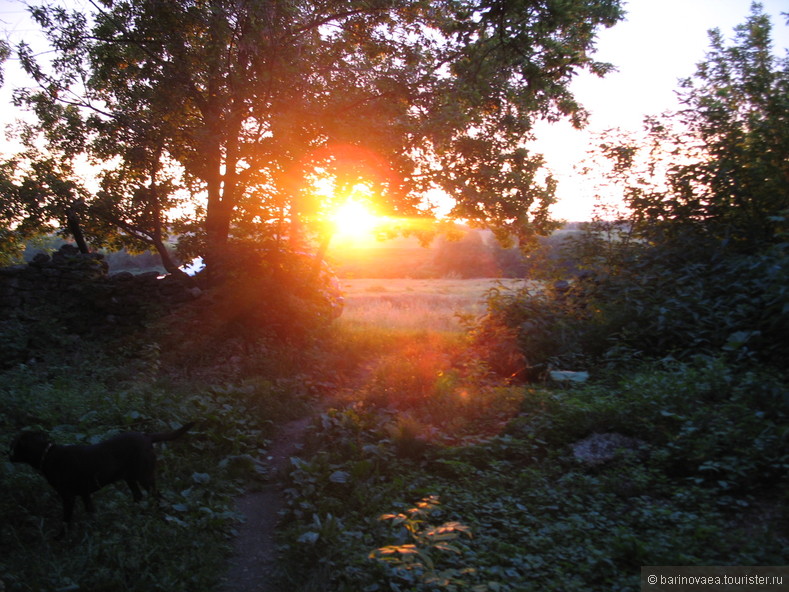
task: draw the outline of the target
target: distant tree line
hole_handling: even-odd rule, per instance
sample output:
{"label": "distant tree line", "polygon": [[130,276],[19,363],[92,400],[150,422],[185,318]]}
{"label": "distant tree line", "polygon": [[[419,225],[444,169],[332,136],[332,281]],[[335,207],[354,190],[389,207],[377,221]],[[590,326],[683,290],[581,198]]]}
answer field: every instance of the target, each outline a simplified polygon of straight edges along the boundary
{"label": "distant tree line", "polygon": [[330,262],[340,277],[355,278],[494,278],[498,277],[544,279],[560,277],[565,278],[578,270],[563,254],[573,236],[578,236],[583,223],[572,223],[546,237],[539,237],[528,251],[524,251],[516,243],[505,247],[491,232],[458,226],[448,235],[437,236],[428,246],[421,246],[416,239],[411,240],[399,239],[366,248],[352,249],[340,249],[330,253]]}
{"label": "distant tree line", "polygon": [[571,225],[548,236],[537,238],[529,250],[525,251],[517,245],[505,246],[493,236],[477,230],[469,230],[459,240],[440,239],[435,249],[435,255],[432,260],[433,274],[438,277],[452,276],[463,278],[473,278],[490,277],[542,279],[571,273],[574,268],[563,255],[563,251],[576,225]]}

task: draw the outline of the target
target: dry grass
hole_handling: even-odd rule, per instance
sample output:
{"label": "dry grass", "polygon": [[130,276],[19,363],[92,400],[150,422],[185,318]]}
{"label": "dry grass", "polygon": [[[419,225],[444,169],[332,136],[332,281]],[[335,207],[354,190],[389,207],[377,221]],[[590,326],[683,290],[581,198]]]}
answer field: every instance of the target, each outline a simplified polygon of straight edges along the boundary
{"label": "dry grass", "polygon": [[400,330],[417,330],[447,332],[458,332],[462,330],[457,314],[477,316],[485,313],[485,295],[492,289],[522,287],[527,280],[502,279],[346,279],[341,282],[345,297],[345,310],[338,322],[342,327],[355,328],[373,327]]}

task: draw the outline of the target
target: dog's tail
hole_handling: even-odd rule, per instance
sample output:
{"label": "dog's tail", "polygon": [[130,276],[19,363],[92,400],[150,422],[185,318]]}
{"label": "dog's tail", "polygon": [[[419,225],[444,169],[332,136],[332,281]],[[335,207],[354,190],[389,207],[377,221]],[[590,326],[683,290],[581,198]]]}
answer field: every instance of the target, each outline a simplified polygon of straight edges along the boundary
{"label": "dog's tail", "polygon": [[190,422],[176,430],[168,432],[151,433],[147,435],[153,443],[163,442],[173,440],[179,438],[194,426],[195,422]]}

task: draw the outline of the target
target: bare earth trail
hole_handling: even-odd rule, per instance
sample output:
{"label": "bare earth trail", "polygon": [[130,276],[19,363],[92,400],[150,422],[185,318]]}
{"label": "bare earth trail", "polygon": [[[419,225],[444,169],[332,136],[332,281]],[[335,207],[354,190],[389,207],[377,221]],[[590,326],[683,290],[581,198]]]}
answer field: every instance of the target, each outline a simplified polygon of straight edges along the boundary
{"label": "bare earth trail", "polygon": [[284,506],[282,486],[284,477],[290,465],[290,458],[297,455],[301,449],[307,429],[315,416],[335,405],[341,406],[351,399],[354,392],[369,380],[375,361],[369,361],[361,364],[354,375],[345,379],[333,392],[324,394],[324,399],[316,404],[311,415],[294,420],[282,425],[275,435],[264,459],[270,470],[270,484],[262,490],[249,492],[237,499],[236,510],[246,518],[239,527],[234,543],[234,552],[220,588],[221,592],[284,592],[276,586],[277,559],[276,534],[281,511]]}
{"label": "bare earth trail", "polygon": [[290,458],[298,453],[305,432],[311,420],[311,416],[285,423],[274,437],[267,456],[272,482],[268,487],[260,491],[250,492],[237,499],[237,511],[245,516],[245,522],[240,525],[234,544],[234,554],[223,582],[222,592],[277,592],[273,582],[276,565],[276,546],[275,535],[280,511],[283,505],[281,486],[281,478],[288,466]]}
{"label": "bare earth trail", "polygon": [[312,415],[288,422],[281,427],[274,437],[265,459],[270,470],[271,482],[264,490],[248,492],[236,500],[236,510],[245,517],[234,541],[234,552],[220,587],[221,592],[284,592],[276,586],[277,559],[276,534],[281,511],[284,506],[282,486],[284,477],[290,465],[290,458],[298,454],[306,432],[314,416],[333,406],[343,407],[355,399],[354,394],[370,381],[376,367],[381,361],[377,353],[359,362],[355,370],[339,382],[331,393],[324,393],[324,398],[316,406]]}

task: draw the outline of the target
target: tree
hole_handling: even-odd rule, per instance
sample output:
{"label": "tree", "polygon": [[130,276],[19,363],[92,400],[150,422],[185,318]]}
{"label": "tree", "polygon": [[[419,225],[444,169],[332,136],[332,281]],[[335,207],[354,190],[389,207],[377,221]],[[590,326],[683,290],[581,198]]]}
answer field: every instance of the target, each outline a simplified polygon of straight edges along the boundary
{"label": "tree", "polygon": [[586,267],[560,303],[571,302],[584,312],[577,343],[587,342],[587,352],[605,353],[610,361],[619,360],[631,363],[635,356],[682,359],[705,355],[720,357],[734,363],[771,363],[783,371],[789,350],[786,338],[789,327],[787,223],[789,208],[789,60],[776,58],[770,51],[770,22],[755,3],[745,24],[735,28],[736,36],[728,46],[718,31],[710,32],[711,49],[693,77],[680,83],[681,112],[647,119],[643,136],[611,134],[599,145],[597,164],[608,164],[606,181],[618,182],[631,217],[595,225],[573,253]]}
{"label": "tree", "polygon": [[186,190],[197,201],[191,214],[197,218],[209,266],[222,260],[231,240],[245,235],[300,242],[322,206],[309,187],[321,176],[332,176],[339,187],[365,182],[390,211],[413,215],[426,189],[440,187],[456,200],[454,215],[523,237],[552,228],[547,212],[556,184],[540,175],[542,158],[525,150],[534,119],[567,117],[580,126],[586,116],[567,88],[572,76],[583,68],[603,76],[611,67],[590,58],[597,29],[621,19],[620,0],[549,0],[545,2],[484,0],[405,1],[383,0],[273,0],[269,2],[218,0],[95,0],[92,16],[47,6],[30,9],[57,53],[46,69],[24,44],[19,48],[22,63],[39,87],[16,95],[18,102],[35,110],[39,123],[29,135],[42,134],[51,153],[69,161],[86,155],[98,165],[101,191],[92,191],[83,211],[105,231],[110,223],[129,236],[154,245],[172,225],[173,197]]}
{"label": "tree", "polygon": [[737,27],[733,45],[727,46],[719,30],[710,31],[711,46],[705,61],[699,64],[695,76],[681,82],[680,95],[683,109],[675,114],[647,119],[643,136],[618,134],[605,138],[599,146],[598,155],[609,161],[609,177],[623,186],[625,202],[631,211],[635,232],[655,242],[691,236],[713,242],[725,250],[748,253],[761,250],[784,239],[789,213],[789,93],[789,59],[779,59],[771,53],[771,24],[760,5],[755,3],[745,24]]}
{"label": "tree", "polygon": [[[43,231],[54,231],[53,221],[59,220],[84,251],[86,247],[81,221],[82,207],[86,195],[82,187],[72,179],[74,175],[68,162],[64,163],[31,150],[24,155],[0,163],[0,192],[4,198],[0,202],[1,219],[14,222],[13,228],[4,225],[2,229],[3,244],[0,248],[8,255],[20,252],[24,247],[24,241]],[[18,179],[17,170],[23,166],[26,172],[22,179]]]}

